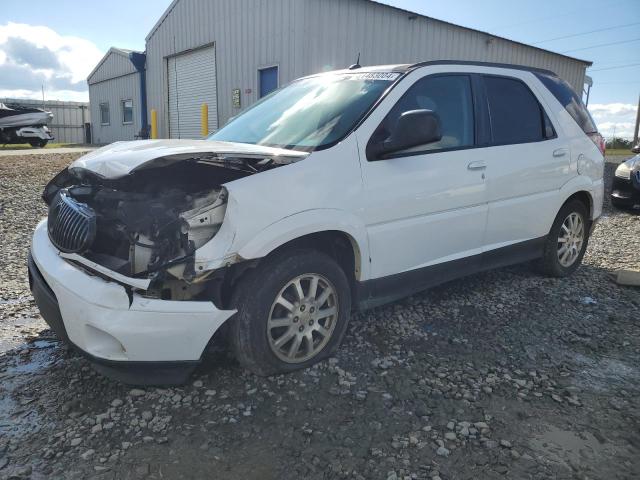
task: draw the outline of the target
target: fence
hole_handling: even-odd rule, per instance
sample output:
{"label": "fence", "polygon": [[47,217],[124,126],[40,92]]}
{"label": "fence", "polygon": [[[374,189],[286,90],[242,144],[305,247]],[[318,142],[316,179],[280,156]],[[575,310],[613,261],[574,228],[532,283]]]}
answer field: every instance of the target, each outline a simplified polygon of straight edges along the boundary
{"label": "fence", "polygon": [[89,104],[84,102],[48,101],[43,102],[38,100],[5,98],[0,100],[1,103],[17,105],[35,108],[42,108],[53,113],[53,118],[48,126],[52,131],[56,143],[90,143],[90,138],[86,138],[89,130],[86,125],[90,124],[90,113]]}

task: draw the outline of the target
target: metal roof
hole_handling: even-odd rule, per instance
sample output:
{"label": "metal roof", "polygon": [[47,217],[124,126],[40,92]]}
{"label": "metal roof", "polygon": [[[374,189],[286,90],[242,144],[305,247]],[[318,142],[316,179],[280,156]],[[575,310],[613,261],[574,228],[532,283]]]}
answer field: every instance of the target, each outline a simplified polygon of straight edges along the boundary
{"label": "metal roof", "polygon": [[96,66],[90,73],[87,77],[88,82],[93,76],[100,68],[107,59],[111,54],[117,54],[124,57],[128,59],[131,52],[142,53],[137,51],[126,49],[119,48],[115,47],[111,47]]}

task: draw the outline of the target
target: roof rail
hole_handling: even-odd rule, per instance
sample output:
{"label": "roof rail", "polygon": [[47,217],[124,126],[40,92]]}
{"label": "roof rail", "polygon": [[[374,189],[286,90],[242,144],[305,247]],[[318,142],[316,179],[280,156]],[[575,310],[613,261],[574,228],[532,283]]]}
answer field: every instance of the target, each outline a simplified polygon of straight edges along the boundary
{"label": "roof rail", "polygon": [[510,64],[487,62],[473,61],[451,60],[437,60],[433,61],[428,61],[416,63],[409,66],[407,70],[411,70],[423,67],[437,65],[463,65],[480,66],[511,69],[542,73],[550,75],[557,76],[557,74],[549,70],[540,68],[514,64]]}

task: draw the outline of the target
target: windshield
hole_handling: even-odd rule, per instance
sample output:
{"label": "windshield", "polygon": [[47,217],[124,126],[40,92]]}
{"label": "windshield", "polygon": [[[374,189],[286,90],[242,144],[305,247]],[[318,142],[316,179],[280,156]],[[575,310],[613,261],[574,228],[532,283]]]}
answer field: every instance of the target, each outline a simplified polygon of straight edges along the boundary
{"label": "windshield", "polygon": [[333,144],[345,137],[400,74],[390,72],[329,74],[298,80],[281,89],[274,92],[237,117],[217,132],[207,138],[210,140],[236,142],[311,151]]}

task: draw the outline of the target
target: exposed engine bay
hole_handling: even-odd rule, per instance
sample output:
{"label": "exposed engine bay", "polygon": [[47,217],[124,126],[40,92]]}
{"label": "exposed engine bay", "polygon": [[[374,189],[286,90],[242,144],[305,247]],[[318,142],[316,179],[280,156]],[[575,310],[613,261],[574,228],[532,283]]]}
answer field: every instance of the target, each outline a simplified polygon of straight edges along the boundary
{"label": "exposed engine bay", "polygon": [[192,298],[203,290],[212,272],[196,272],[194,268],[195,252],[215,236],[222,224],[226,212],[227,192],[222,184],[281,165],[269,158],[235,157],[208,154],[195,156],[182,155],[157,159],[119,178],[105,178],[87,169],[70,167],[59,174],[45,187],[43,198],[49,206],[49,238],[63,252],[76,253],[89,260],[127,277],[151,279],[149,295],[161,298],[180,300]]}

